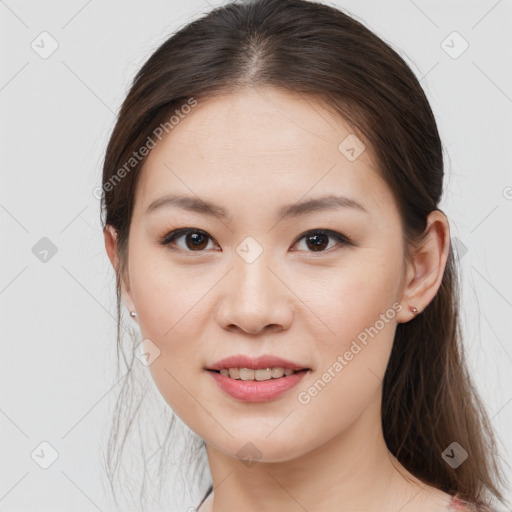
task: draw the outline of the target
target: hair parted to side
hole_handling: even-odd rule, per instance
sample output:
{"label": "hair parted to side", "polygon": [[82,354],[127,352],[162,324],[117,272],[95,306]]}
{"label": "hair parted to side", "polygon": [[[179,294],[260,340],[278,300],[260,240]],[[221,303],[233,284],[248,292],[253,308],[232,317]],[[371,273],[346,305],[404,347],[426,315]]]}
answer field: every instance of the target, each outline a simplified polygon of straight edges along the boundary
{"label": "hair parted to side", "polygon": [[[126,272],[128,238],[137,182],[145,157],[112,186],[107,186],[131,157],[174,112],[193,100],[201,103],[218,94],[228,94],[249,87],[274,87],[292,93],[316,98],[347,121],[355,133],[376,156],[379,171],[393,192],[401,215],[407,258],[424,233],[427,215],[439,206],[443,189],[443,150],[434,116],[420,83],[403,59],[388,45],[363,25],[339,9],[321,3],[302,0],[254,0],[228,3],[183,27],[160,46],[140,69],[122,106],[107,148],[103,167],[102,226],[111,225],[117,233],[119,264],[116,270],[118,323],[117,330],[118,356],[121,345],[121,304],[120,281]],[[457,261],[451,248],[440,288],[431,303],[408,323],[399,323],[383,384],[382,424],[387,447],[405,468],[429,485],[470,500],[483,501],[492,497],[505,502],[499,488],[506,483],[500,468],[495,435],[486,412],[466,367],[459,322],[460,293]],[[132,427],[139,408],[126,409],[123,399],[135,400],[123,385],[113,423],[109,451],[109,477],[112,481],[124,443],[115,450],[121,415],[127,418],[126,434]],[[468,452],[468,459],[454,470],[440,455],[454,440]],[[124,357],[130,379],[134,355],[129,361]]]}

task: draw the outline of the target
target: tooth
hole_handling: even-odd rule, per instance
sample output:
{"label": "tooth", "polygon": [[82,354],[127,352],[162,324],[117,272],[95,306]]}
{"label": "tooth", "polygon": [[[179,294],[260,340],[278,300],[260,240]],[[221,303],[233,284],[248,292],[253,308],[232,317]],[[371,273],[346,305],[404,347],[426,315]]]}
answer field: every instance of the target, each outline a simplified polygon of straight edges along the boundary
{"label": "tooth", "polygon": [[279,378],[293,374],[294,370],[288,368],[278,367],[272,367],[270,368],[262,368],[257,370],[245,368],[224,368],[220,370],[220,374],[233,379],[252,380],[261,381]]}
{"label": "tooth", "polygon": [[284,374],[284,369],[281,367],[273,367],[271,370],[271,374],[272,378],[279,378],[283,376]]}
{"label": "tooth", "polygon": [[265,369],[261,369],[255,370],[255,379],[258,381],[268,380],[272,378],[271,372],[271,368],[267,368]]}
{"label": "tooth", "polygon": [[245,380],[254,380],[254,378],[255,370],[251,369],[244,368],[240,368],[239,371],[240,379]]}

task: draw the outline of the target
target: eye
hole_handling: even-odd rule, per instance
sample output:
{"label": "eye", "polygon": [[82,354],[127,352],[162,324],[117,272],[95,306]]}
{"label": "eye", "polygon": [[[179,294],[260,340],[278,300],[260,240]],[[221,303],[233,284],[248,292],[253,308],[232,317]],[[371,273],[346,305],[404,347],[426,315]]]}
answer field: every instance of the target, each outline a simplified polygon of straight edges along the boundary
{"label": "eye", "polygon": [[330,249],[336,244],[329,247],[328,244],[328,239],[331,238],[337,241],[340,245],[344,246],[353,245],[350,239],[344,235],[335,231],[329,230],[312,230],[300,236],[296,243],[304,239],[306,242],[306,247],[311,247],[314,249],[306,252],[325,252],[326,246]]}
{"label": "eye", "polygon": [[166,246],[170,246],[171,250],[177,250],[172,245],[177,240],[184,237],[185,241],[185,247],[177,247],[179,249],[190,252],[201,252],[207,245],[208,239],[211,239],[207,233],[201,230],[193,228],[182,228],[169,232],[160,242],[160,244]]}
{"label": "eye", "polygon": [[[182,250],[186,252],[203,252],[203,250],[208,248],[208,241],[213,239],[205,232],[199,229],[191,228],[181,228],[170,232],[161,239],[159,243],[165,246],[169,246],[171,250]],[[335,231],[329,230],[310,230],[302,235],[295,241],[293,245],[305,239],[307,247],[313,249],[306,252],[326,252],[326,248],[330,249],[337,244],[329,245],[328,240],[332,237],[339,245],[344,246],[354,245],[352,241],[344,235]],[[184,237],[184,246],[180,246],[175,242]]]}

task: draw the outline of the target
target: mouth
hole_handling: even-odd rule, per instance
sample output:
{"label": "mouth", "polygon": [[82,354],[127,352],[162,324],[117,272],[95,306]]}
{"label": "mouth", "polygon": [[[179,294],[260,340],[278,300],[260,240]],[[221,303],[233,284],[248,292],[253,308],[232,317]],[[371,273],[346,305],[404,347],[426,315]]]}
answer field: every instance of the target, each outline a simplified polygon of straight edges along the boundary
{"label": "mouth", "polygon": [[213,369],[207,369],[208,371],[216,373],[234,380],[251,381],[264,381],[282,379],[298,373],[306,373],[312,370],[310,368],[306,368],[294,370],[295,369],[280,367],[271,367],[254,369],[250,368],[243,368],[233,367],[231,368],[223,368],[219,370]]}
{"label": "mouth", "polygon": [[212,377],[221,390],[236,400],[247,402],[263,402],[276,399],[283,395],[297,385],[312,369],[299,363],[287,360],[280,357],[268,354],[255,357],[250,357],[244,354],[237,354],[223,359],[204,368]]}

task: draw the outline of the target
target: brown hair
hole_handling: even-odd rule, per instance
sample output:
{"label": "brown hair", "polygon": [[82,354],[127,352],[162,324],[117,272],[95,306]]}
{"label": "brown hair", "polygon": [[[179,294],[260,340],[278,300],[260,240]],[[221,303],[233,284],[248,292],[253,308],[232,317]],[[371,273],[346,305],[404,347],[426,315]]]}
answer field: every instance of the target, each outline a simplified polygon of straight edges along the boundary
{"label": "brown hair", "polygon": [[[155,129],[192,98],[200,103],[218,94],[228,94],[245,87],[268,86],[318,99],[345,119],[357,135],[376,155],[379,170],[393,192],[400,210],[407,252],[422,240],[428,214],[438,208],[443,188],[443,151],[434,116],[420,83],[403,59],[387,44],[358,21],[336,8],[303,0],[259,0],[229,3],[190,23],[164,42],[150,57],[137,74],[121,109],[106,152],[103,170],[103,193],[104,223],[113,226],[117,232],[120,263],[117,271],[118,348],[120,336],[120,278],[126,273],[127,243],[137,181],[144,158],[114,183],[116,173],[151,136]],[[466,368],[459,323],[459,290],[456,260],[451,248],[440,289],[429,305],[408,323],[398,324],[393,347],[383,384],[382,427],[388,448],[404,467],[423,481],[444,491],[472,500],[484,500],[492,496],[504,500],[497,484],[504,481],[499,468],[495,437],[484,408]],[[455,470],[440,455],[454,440],[468,452],[468,459]]]}

